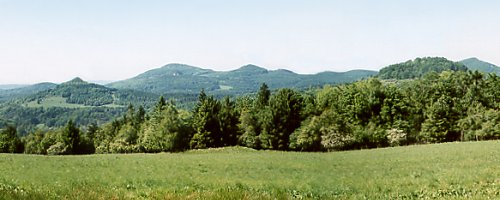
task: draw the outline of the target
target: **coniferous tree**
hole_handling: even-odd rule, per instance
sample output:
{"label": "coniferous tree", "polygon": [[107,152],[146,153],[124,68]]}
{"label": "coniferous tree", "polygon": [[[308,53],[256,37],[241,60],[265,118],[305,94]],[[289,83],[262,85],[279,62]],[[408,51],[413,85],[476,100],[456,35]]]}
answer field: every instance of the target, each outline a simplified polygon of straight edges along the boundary
{"label": "coniferous tree", "polygon": [[221,109],[218,115],[222,136],[222,146],[233,146],[237,144],[238,138],[238,114],[236,111],[234,102],[228,97],[226,96],[223,100],[221,104]]}
{"label": "coniferous tree", "polygon": [[193,128],[196,132],[190,142],[191,148],[200,148],[221,147],[223,144],[222,140],[223,134],[221,131],[220,122],[218,118],[219,113],[221,108],[221,103],[212,96],[207,97],[202,89],[199,96],[199,100],[195,108],[193,115]]}
{"label": "coniferous tree", "polygon": [[63,131],[62,135],[62,139],[67,149],[66,153],[71,154],[76,154],[80,153],[79,145],[80,143],[80,131],[78,127],[74,124],[73,120],[69,120]]}
{"label": "coniferous tree", "polygon": [[271,95],[271,93],[267,85],[268,84],[262,83],[262,85],[261,85],[258,93],[257,96],[256,104],[257,104],[256,108],[259,109],[265,108],[265,107],[269,105],[269,99]]}
{"label": "coniferous tree", "polygon": [[261,145],[265,148],[280,150],[287,150],[289,146],[289,136],[300,126],[301,118],[302,100],[303,102],[302,96],[297,92],[290,89],[280,89],[276,94],[271,97],[268,116],[263,118],[268,120],[264,121],[262,134],[259,137],[261,141]]}
{"label": "coniferous tree", "polygon": [[166,101],[163,96],[160,96],[160,98],[156,105],[155,110],[161,110],[159,111],[163,110],[164,106],[166,106]]}

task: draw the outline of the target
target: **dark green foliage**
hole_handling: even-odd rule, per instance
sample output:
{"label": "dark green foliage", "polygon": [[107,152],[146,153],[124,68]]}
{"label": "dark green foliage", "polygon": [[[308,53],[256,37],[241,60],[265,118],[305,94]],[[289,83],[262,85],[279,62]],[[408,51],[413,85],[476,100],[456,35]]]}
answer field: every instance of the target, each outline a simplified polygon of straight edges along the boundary
{"label": "dark green foliage", "polygon": [[418,58],[402,63],[391,65],[380,70],[378,77],[382,79],[408,79],[419,78],[430,72],[435,72],[439,73],[443,71],[468,71],[467,67],[463,64],[447,60],[446,58],[436,57],[426,57],[424,58]]}
{"label": "dark green foliage", "polygon": [[258,135],[259,137],[260,131],[260,126],[259,119],[263,119],[261,118],[257,118],[257,116],[250,110],[243,110],[240,115],[238,127],[241,135],[240,135],[238,143],[240,145],[256,149],[260,149],[260,141]]}
{"label": "dark green foliage", "polygon": [[261,146],[264,148],[280,150],[287,150],[289,146],[289,137],[300,125],[301,121],[302,97],[299,93],[290,89],[281,89],[269,99],[269,111],[264,119],[269,119],[263,122],[262,134],[260,134]]}
{"label": "dark green foliage", "polygon": [[193,115],[193,129],[195,130],[195,134],[191,140],[190,145],[193,148],[200,148],[221,147],[223,144],[222,139],[223,135],[220,122],[218,118],[221,109],[221,105],[219,101],[214,98],[213,96],[207,97],[203,91],[200,94],[199,101],[195,108]]}
{"label": "dark green foliage", "polygon": [[221,107],[220,111],[218,115],[219,122],[222,135],[222,146],[232,146],[237,145],[238,141],[238,132],[239,114],[235,108],[235,104],[229,97],[225,97],[221,103]]}
{"label": "dark green foliage", "polygon": [[23,144],[19,138],[17,134],[16,128],[10,125],[7,125],[4,129],[0,130],[0,153],[22,153],[23,151]]}
{"label": "dark green foliage", "polygon": [[66,150],[68,154],[79,154],[80,152],[80,130],[72,120],[69,120],[67,124],[63,130],[62,136],[62,141],[64,145],[67,149]]}
{"label": "dark green foliage", "polygon": [[163,110],[166,105],[166,101],[163,96],[160,96],[160,98],[157,103],[155,109],[157,111],[159,111]]}
{"label": "dark green foliage", "polygon": [[256,107],[259,108],[264,108],[269,105],[269,101],[271,93],[269,90],[268,86],[264,83],[262,83],[262,84],[257,95],[257,103]]}

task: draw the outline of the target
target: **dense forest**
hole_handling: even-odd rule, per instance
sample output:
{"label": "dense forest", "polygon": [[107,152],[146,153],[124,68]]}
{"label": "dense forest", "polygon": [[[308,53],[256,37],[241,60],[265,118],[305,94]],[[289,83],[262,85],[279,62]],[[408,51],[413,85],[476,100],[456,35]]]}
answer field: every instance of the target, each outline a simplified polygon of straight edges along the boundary
{"label": "dense forest", "polygon": [[206,94],[204,90],[200,92],[196,105],[191,110],[179,109],[173,101],[166,101],[162,96],[151,111],[129,105],[126,114],[102,126],[96,124],[80,127],[70,119],[64,127],[56,129],[39,128],[24,137],[19,137],[14,126],[7,126],[0,131],[0,152],[12,152],[38,154],[132,153],[137,152],[173,152],[194,149],[240,145],[256,149],[307,151],[330,151],[371,148],[416,144],[462,141],[500,139],[500,81],[496,74],[483,74],[479,72],[445,71],[440,73],[432,72],[428,73],[421,78],[410,80],[388,81],[372,78],[353,83],[301,91],[286,88],[272,91],[263,83],[257,94],[235,97],[218,98]]}

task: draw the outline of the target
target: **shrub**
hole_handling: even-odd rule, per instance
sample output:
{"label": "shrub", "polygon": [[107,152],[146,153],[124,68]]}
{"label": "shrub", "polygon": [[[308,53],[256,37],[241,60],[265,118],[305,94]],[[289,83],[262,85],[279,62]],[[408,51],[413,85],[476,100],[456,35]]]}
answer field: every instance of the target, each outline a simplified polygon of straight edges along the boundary
{"label": "shrub", "polygon": [[66,145],[61,142],[57,142],[57,143],[51,146],[47,149],[47,154],[50,155],[63,155],[68,153],[68,150],[67,145]]}

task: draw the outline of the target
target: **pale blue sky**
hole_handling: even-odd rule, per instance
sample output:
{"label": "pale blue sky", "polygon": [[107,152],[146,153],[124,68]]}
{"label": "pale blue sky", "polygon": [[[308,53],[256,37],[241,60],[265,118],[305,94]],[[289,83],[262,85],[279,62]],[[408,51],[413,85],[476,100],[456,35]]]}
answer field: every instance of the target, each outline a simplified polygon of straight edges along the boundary
{"label": "pale blue sky", "polygon": [[443,56],[456,61],[471,57],[475,57],[500,65],[500,1],[482,0],[461,1],[457,0],[421,0],[417,1],[391,0],[250,0],[243,1],[231,0],[161,0],[157,1],[149,0],[0,0],[0,84],[11,83],[32,83],[44,81],[61,82],[76,76],[89,80],[116,80],[129,78],[145,71],[170,63],[182,63],[218,70],[231,70],[250,63],[271,69],[284,68],[301,73],[313,73],[321,71],[344,71],[352,69],[379,69],[384,66],[423,56]]}

